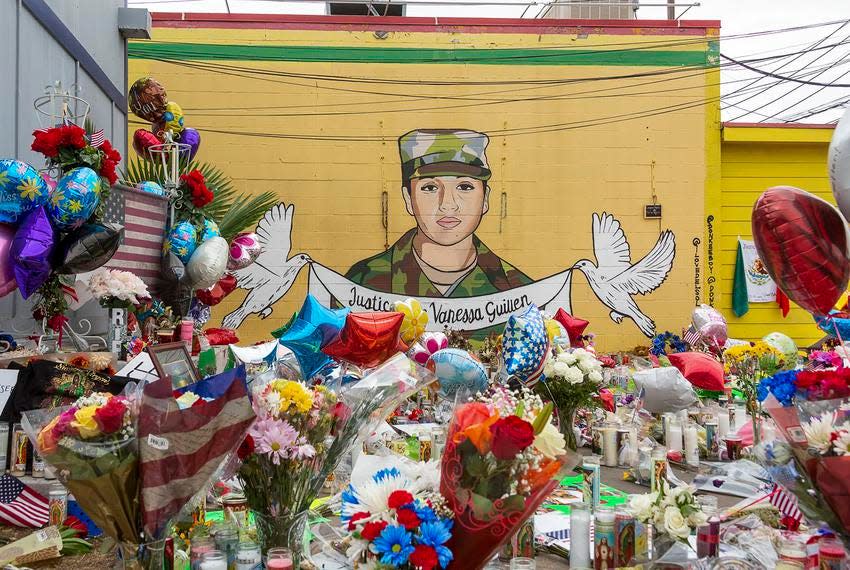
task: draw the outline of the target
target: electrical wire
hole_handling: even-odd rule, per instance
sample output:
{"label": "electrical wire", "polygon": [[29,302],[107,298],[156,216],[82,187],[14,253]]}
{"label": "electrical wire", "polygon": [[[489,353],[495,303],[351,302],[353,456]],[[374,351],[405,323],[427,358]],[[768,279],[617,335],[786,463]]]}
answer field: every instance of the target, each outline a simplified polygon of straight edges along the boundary
{"label": "electrical wire", "polygon": [[820,86],[845,88],[850,86],[850,84],[827,83],[796,79],[797,78],[780,75],[754,67],[721,53],[720,56],[724,59],[741,67],[760,74],[782,80],[809,85]]}

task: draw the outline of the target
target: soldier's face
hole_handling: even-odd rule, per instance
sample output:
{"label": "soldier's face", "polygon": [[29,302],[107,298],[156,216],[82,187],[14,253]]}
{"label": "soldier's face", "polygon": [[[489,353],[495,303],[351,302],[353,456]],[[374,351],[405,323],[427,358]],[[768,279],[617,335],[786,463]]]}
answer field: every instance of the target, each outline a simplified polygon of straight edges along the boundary
{"label": "soldier's face", "polygon": [[418,228],[432,241],[442,245],[454,245],[472,234],[480,224],[482,217],[488,210],[488,198],[489,190],[483,181],[468,177],[439,176],[441,177],[412,179],[410,183],[411,188],[402,190],[408,212],[416,218]]}

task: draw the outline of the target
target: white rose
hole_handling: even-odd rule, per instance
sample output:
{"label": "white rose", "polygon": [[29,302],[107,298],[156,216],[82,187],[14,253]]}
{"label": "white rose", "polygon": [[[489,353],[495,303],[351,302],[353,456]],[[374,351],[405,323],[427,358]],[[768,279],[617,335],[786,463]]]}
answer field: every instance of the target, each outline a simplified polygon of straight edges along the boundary
{"label": "white rose", "polygon": [[[554,459],[566,453],[566,443],[562,434],[551,422],[547,422],[543,430],[534,438],[534,447],[548,458]],[[571,425],[566,429],[572,429]]]}
{"label": "white rose", "polygon": [[554,363],[555,363],[554,359],[550,358],[545,362],[543,370],[543,374],[548,378],[552,378],[554,371]]}
{"label": "white rose", "polygon": [[563,362],[557,361],[553,366],[553,371],[556,376],[561,377],[565,377],[570,369],[570,367]]}
{"label": "white rose", "polygon": [[564,377],[570,384],[576,384],[580,383],[584,380],[584,376],[582,372],[575,368],[568,368],[568,369]]}
{"label": "white rose", "polygon": [[705,524],[708,518],[706,514],[700,510],[696,512],[689,515],[688,520],[690,527],[695,528],[701,525]]}
{"label": "white rose", "polygon": [[561,353],[558,358],[559,361],[563,362],[568,365],[572,365],[576,363],[577,359],[575,356],[569,353]]}
{"label": "white rose", "polygon": [[664,512],[664,518],[663,522],[665,531],[672,537],[682,540],[686,540],[690,534],[690,527],[687,521],[682,515],[680,510],[676,507],[667,507]]}
{"label": "white rose", "polygon": [[652,518],[653,512],[653,507],[656,497],[651,494],[647,494],[631,495],[629,502],[629,508],[635,517],[641,522],[646,523]]}
{"label": "white rose", "polygon": [[590,356],[592,356],[587,350],[580,348],[576,348],[572,353],[572,355],[579,359],[586,358]]}
{"label": "white rose", "polygon": [[597,371],[594,370],[589,373],[588,377],[592,382],[597,383],[601,383],[603,379],[603,377],[601,373]]}

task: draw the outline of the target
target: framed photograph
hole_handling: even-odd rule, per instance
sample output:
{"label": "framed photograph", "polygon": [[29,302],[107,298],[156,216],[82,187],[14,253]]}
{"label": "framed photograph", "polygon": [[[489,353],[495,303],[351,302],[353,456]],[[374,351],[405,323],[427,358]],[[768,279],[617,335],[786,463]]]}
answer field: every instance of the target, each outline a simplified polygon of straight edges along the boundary
{"label": "framed photograph", "polygon": [[169,378],[174,388],[180,388],[199,381],[200,375],[193,362],[191,356],[183,342],[172,342],[174,343],[159,344],[148,347],[148,352],[160,378]]}

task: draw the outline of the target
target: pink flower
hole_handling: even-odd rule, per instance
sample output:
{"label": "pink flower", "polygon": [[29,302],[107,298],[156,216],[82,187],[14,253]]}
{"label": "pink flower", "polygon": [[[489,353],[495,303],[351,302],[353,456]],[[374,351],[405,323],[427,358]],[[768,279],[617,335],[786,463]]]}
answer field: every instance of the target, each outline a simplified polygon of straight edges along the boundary
{"label": "pink flower", "polygon": [[316,451],[314,447],[310,443],[305,443],[303,439],[299,440],[299,445],[295,446],[292,450],[292,459],[299,460],[309,459],[315,457]]}
{"label": "pink flower", "polygon": [[269,455],[275,465],[279,465],[281,459],[286,459],[291,458],[295,442],[298,438],[298,433],[287,421],[273,420],[261,420],[255,424],[250,433],[256,439],[256,448],[259,453]]}

